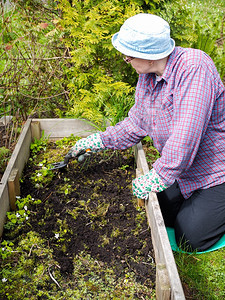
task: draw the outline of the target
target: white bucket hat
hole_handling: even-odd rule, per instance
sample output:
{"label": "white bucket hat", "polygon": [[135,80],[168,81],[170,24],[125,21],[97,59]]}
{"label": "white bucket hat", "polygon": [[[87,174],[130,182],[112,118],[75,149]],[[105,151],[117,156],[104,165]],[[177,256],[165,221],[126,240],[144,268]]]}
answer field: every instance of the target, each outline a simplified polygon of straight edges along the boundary
{"label": "white bucket hat", "polygon": [[165,20],[158,16],[144,13],[141,13],[127,19],[121,27],[119,32],[113,35],[112,39],[112,43],[115,48],[120,52],[127,56],[138,58],[153,60],[156,60],[164,58],[170,54],[174,49],[175,45],[175,41],[170,37],[170,28],[169,24]]}

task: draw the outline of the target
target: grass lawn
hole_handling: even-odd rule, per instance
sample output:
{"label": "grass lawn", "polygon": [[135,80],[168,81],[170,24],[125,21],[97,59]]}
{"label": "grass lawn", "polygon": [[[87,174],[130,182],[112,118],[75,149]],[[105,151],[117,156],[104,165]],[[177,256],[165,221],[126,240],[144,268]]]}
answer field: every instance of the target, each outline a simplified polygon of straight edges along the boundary
{"label": "grass lawn", "polygon": [[194,254],[174,253],[175,258],[178,268],[180,276],[182,281],[195,291],[195,295],[193,299],[225,299],[225,248],[222,249],[215,251],[202,254]]}

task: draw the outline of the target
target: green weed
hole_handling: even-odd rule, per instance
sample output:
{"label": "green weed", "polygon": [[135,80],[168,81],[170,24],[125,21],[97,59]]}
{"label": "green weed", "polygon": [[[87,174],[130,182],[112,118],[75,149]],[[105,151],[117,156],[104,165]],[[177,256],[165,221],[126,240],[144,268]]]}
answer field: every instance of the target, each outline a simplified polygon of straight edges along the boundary
{"label": "green weed", "polygon": [[5,147],[0,147],[0,172],[4,173],[5,168],[10,157],[11,151]]}
{"label": "green weed", "polygon": [[26,196],[28,197],[22,198],[19,196],[17,196],[16,205],[18,210],[14,211],[7,212],[7,221],[4,227],[6,229],[11,230],[16,228],[17,226],[17,230],[19,229],[21,225],[22,225],[29,220],[29,215],[32,213],[29,209],[31,205],[37,205],[41,203],[41,201],[40,200],[36,200],[29,195]]}

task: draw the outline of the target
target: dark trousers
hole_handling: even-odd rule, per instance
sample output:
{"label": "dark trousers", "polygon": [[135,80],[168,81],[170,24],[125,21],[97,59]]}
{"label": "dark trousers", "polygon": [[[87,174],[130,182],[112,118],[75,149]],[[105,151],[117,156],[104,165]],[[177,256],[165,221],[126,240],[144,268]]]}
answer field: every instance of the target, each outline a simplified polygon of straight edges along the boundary
{"label": "dark trousers", "polygon": [[184,200],[177,183],[176,183],[164,191],[157,194],[165,225],[169,227],[174,227],[176,240],[178,246],[187,251],[191,251],[196,250],[201,251],[205,251],[218,241],[222,237],[225,232],[225,183],[209,188],[195,191],[190,198]]}

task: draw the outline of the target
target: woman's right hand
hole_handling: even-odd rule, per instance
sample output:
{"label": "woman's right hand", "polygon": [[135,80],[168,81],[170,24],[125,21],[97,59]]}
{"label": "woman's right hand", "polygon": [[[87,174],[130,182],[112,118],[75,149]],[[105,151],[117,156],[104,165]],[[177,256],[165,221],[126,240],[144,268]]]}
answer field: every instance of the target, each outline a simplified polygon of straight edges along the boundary
{"label": "woman's right hand", "polygon": [[78,154],[88,149],[93,152],[95,152],[106,149],[102,141],[101,137],[99,133],[96,133],[91,135],[86,138],[83,138],[77,141],[75,145],[70,149],[69,153],[71,156],[72,157],[76,157],[80,155]]}

